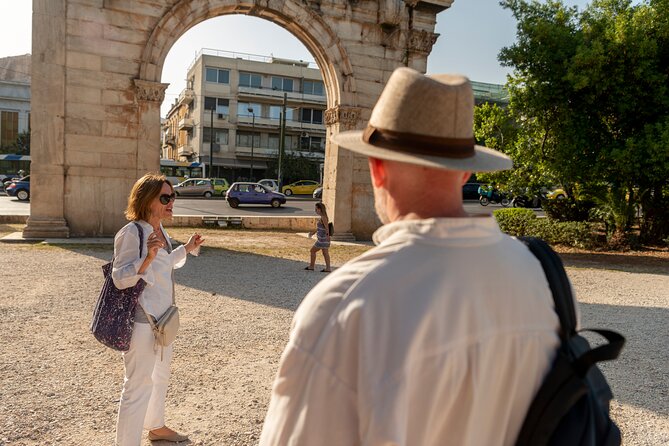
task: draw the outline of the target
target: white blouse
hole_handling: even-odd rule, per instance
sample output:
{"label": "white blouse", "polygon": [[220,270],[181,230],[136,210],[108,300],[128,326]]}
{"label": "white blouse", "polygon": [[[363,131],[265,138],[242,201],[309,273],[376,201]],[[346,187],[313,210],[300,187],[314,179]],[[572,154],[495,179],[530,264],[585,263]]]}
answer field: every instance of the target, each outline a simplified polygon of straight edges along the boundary
{"label": "white blouse", "polygon": [[[186,263],[187,253],[183,244],[169,253],[167,249],[159,249],[157,255],[143,274],[137,273],[147,255],[147,241],[149,236],[153,231],[153,227],[145,221],[137,221],[143,229],[143,239],[142,256],[139,255],[139,234],[135,225],[132,221],[118,231],[115,237],[114,244],[114,258],[112,274],[112,278],[116,287],[122,289],[134,286],[142,278],[147,284],[139,299],[139,304],[151,315],[158,318],[172,305],[172,295],[173,291],[172,274],[173,269],[180,268]],[[171,245],[170,239],[161,224],[160,228],[167,242]]]}

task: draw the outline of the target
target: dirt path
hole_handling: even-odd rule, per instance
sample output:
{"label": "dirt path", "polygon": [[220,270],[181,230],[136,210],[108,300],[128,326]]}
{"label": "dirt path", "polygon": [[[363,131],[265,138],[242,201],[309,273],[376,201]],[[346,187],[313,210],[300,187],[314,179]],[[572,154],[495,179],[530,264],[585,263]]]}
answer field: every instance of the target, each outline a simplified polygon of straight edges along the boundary
{"label": "dirt path", "polygon": [[[177,298],[182,314],[182,328],[175,349],[167,412],[169,425],[191,434],[192,445],[252,445],[257,443],[277,363],[287,337],[292,314],[306,292],[323,277],[323,273],[302,271],[311,241],[295,234],[205,230],[209,246],[177,273]],[[123,370],[120,356],[98,344],[87,331],[92,309],[101,281],[100,266],[111,258],[111,247],[64,247],[0,244],[0,253],[5,260],[0,301],[0,445],[112,445]],[[581,302],[583,326],[607,326],[625,333],[629,343],[621,360],[604,369],[617,396],[612,412],[622,428],[627,445],[660,445],[669,443],[669,403],[667,329],[669,318],[669,261],[662,257],[657,261],[608,262],[573,254],[565,255],[574,286]],[[349,245],[333,247],[333,265],[339,265],[369,247]],[[174,228],[171,232],[175,239],[186,240],[186,230]]]}

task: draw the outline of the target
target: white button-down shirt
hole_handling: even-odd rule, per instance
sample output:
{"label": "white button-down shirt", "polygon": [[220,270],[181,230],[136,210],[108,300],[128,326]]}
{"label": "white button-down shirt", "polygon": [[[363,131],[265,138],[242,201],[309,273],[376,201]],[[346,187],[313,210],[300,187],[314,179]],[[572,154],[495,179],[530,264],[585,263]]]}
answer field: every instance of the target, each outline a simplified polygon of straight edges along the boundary
{"label": "white button-down shirt", "polygon": [[[186,261],[187,253],[183,245],[169,252],[165,249],[159,249],[156,256],[142,275],[137,272],[146,258],[148,250],[147,245],[148,237],[153,231],[153,227],[145,221],[137,221],[143,229],[143,244],[141,258],[139,254],[139,235],[136,227],[132,221],[119,230],[115,237],[114,244],[114,258],[112,274],[112,278],[116,287],[122,289],[134,286],[141,277],[147,284],[139,299],[139,304],[150,314],[157,319],[172,305],[173,293],[172,270],[183,266]],[[172,246],[169,238],[161,224],[161,230],[167,242]]]}
{"label": "white button-down shirt", "polygon": [[545,276],[539,262],[524,245],[501,233],[492,217],[401,221],[381,227],[373,236],[379,245],[331,274],[308,294],[296,312],[289,342],[281,358],[261,438],[260,445],[317,445],[492,446],[514,444],[529,405],[551,363],[559,340],[557,333],[559,323]]}

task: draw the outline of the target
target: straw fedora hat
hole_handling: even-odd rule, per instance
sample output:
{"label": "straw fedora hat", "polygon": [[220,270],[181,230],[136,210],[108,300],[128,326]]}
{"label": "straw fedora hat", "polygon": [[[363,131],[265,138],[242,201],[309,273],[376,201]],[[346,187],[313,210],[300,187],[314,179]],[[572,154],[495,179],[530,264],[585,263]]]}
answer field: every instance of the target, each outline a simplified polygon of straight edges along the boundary
{"label": "straw fedora hat", "polygon": [[333,137],[334,143],[347,149],[372,157],[444,169],[481,172],[503,170],[512,168],[512,160],[502,152],[476,145],[473,135],[473,117],[474,99],[471,84],[465,76],[444,74],[426,76],[412,69],[401,67],[393,72],[373,110],[366,129],[339,133]]}

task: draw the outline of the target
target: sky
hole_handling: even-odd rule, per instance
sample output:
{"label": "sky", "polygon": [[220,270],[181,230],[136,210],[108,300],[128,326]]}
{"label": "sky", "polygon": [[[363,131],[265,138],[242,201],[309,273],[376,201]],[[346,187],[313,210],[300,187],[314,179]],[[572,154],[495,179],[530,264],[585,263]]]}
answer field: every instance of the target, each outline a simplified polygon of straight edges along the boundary
{"label": "sky", "polygon": [[[498,63],[497,56],[501,49],[514,43],[516,30],[515,21],[509,12],[499,7],[499,0],[455,0],[452,7],[438,14],[435,32],[440,35],[428,59],[428,73],[453,72],[461,73],[476,81],[503,84],[509,71]],[[170,50],[163,68],[162,82],[169,83],[161,115],[165,114],[174,99],[185,86],[186,71],[200,49],[206,48],[309,61],[315,60],[305,47],[292,35],[277,25],[261,19],[240,15],[233,15],[210,19],[196,26],[183,35]],[[0,28],[0,57],[31,53],[31,0],[0,0],[0,15],[3,19],[3,24]],[[582,8],[589,2],[585,0],[564,0],[564,3]]]}

